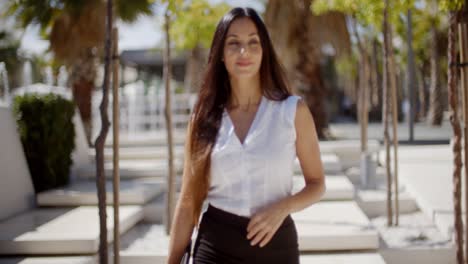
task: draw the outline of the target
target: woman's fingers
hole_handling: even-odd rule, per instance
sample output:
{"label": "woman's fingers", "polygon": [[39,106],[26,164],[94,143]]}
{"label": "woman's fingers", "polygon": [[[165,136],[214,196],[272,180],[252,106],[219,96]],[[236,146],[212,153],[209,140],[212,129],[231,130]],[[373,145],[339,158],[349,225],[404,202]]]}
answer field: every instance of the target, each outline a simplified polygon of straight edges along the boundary
{"label": "woman's fingers", "polygon": [[268,232],[267,236],[264,237],[260,243],[260,247],[262,247],[266,245],[268,243],[269,243],[272,238],[277,231],[280,225],[281,224],[276,224],[276,225],[273,229]]}
{"label": "woman's fingers", "polygon": [[260,243],[260,245],[258,246],[262,247],[266,245],[271,239],[275,233],[277,231],[275,230],[273,231],[268,232],[268,233]]}
{"label": "woman's fingers", "polygon": [[248,224],[247,228],[247,232],[250,232],[254,226],[255,226],[259,223],[262,222],[263,217],[260,215],[256,215],[252,217]]}
{"label": "woman's fingers", "polygon": [[258,234],[256,234],[250,244],[252,245],[250,246],[255,246],[259,242],[268,235],[271,231],[266,225],[265,227],[258,232]]}
{"label": "woman's fingers", "polygon": [[256,222],[250,229],[250,231],[248,231],[247,238],[248,239],[250,240],[251,239],[258,233],[263,229],[265,228],[266,224],[265,222]]}
{"label": "woman's fingers", "polygon": [[249,222],[247,226],[247,239],[251,241],[252,246],[260,243],[261,247],[265,246],[272,238],[281,224],[284,219],[283,210],[281,210],[281,207],[272,207],[257,214],[252,217]]}

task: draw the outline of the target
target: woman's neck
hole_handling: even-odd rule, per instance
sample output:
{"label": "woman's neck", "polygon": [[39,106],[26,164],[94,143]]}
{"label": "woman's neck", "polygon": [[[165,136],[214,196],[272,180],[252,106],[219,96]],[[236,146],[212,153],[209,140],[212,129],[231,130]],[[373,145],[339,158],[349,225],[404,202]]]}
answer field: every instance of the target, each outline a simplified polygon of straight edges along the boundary
{"label": "woman's neck", "polygon": [[240,107],[248,110],[252,106],[257,106],[260,102],[262,95],[259,74],[251,78],[230,78],[231,92],[231,97],[228,103],[228,108],[232,109]]}

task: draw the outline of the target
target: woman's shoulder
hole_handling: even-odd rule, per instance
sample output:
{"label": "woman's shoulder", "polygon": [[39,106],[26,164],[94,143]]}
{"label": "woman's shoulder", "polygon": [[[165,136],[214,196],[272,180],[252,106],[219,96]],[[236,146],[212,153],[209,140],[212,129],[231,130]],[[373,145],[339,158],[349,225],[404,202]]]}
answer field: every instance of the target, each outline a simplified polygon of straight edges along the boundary
{"label": "woman's shoulder", "polygon": [[290,95],[282,101],[282,104],[284,104],[287,111],[291,111],[295,112],[296,110],[299,106],[299,104],[303,104],[303,101],[301,96],[293,94]]}
{"label": "woman's shoulder", "polygon": [[287,123],[289,125],[293,125],[296,114],[296,111],[300,109],[298,108],[303,106],[300,105],[305,105],[301,97],[297,95],[292,94],[282,99],[284,100],[272,101],[272,102],[275,106],[276,104],[275,110]]}

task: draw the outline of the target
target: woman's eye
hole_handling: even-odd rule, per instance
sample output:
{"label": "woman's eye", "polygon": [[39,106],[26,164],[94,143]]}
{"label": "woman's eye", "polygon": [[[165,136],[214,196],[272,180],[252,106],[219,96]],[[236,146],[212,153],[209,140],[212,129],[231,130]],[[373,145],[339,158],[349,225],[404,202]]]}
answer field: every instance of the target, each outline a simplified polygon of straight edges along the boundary
{"label": "woman's eye", "polygon": [[230,46],[235,46],[239,45],[239,42],[231,42],[227,44]]}
{"label": "woman's eye", "polygon": [[249,42],[250,45],[254,45],[259,44],[259,41],[255,40]]}

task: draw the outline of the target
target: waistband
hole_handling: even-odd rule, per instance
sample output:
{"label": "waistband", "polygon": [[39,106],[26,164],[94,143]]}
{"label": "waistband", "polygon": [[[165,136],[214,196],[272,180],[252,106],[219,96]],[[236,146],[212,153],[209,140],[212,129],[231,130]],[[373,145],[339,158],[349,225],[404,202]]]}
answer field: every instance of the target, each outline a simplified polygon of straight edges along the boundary
{"label": "waistband", "polygon": [[[245,228],[247,227],[249,222],[250,222],[250,218],[243,216],[236,215],[213,206],[213,205],[209,204],[207,209],[203,215],[203,217],[208,217],[221,222],[239,227]],[[288,225],[293,223],[293,219],[289,214],[284,220],[280,227],[280,228]]]}

